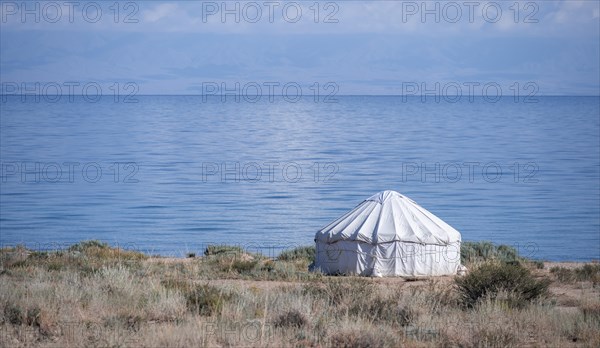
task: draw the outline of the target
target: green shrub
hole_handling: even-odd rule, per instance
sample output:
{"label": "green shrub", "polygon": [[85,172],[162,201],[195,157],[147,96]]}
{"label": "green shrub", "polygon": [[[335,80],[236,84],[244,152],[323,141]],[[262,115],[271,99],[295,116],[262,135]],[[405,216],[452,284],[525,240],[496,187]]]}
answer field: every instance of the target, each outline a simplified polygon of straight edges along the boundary
{"label": "green shrub", "polygon": [[[488,262],[474,269],[465,276],[455,278],[460,298],[460,302],[467,307],[473,307],[479,301],[486,298],[504,300],[509,307],[521,307],[536,299],[547,295],[549,283],[548,279],[540,280],[536,280],[532,275],[528,269],[518,264],[513,264],[494,262]],[[500,294],[511,294],[508,298],[502,299],[497,296]]]}
{"label": "green shrub", "polygon": [[78,243],[72,245],[66,250],[71,251],[76,251],[83,252],[91,248],[102,249],[106,249],[110,247],[107,243],[99,241],[100,240],[88,240],[86,241],[82,241]]}
{"label": "green shrub", "polygon": [[518,250],[513,247],[506,245],[500,245],[496,247],[495,256],[497,258],[503,261],[509,262],[512,261],[518,261],[522,259],[518,256]]}
{"label": "green shrub", "polygon": [[[100,261],[108,260],[115,261],[138,261],[147,259],[148,256],[140,252],[130,250],[126,250],[118,247],[114,248],[108,245],[107,243],[96,240],[90,240],[88,241],[83,241],[70,246],[67,250],[69,252],[79,252],[90,258]],[[72,255],[65,255],[63,251],[59,251],[50,255],[64,259],[68,259],[71,263],[77,258]]]}
{"label": "green shrub", "polygon": [[204,254],[204,255],[208,256],[210,255],[227,254],[242,254],[245,252],[244,251],[241,247],[237,246],[221,245],[210,245],[205,249]]}
{"label": "green shrub", "polygon": [[490,242],[481,241],[483,242],[463,242],[461,245],[461,262],[464,264],[468,262],[472,261],[476,259],[480,259],[485,260],[491,257],[495,252],[495,246]]}
{"label": "green shrub", "polygon": [[284,251],[279,255],[278,260],[287,261],[291,261],[301,259],[306,260],[310,262],[314,262],[315,258],[316,251],[315,246],[302,246],[304,247],[299,247],[289,250]]}
{"label": "green shrub", "polygon": [[531,263],[532,264],[534,265],[536,269],[544,269],[545,265],[544,267],[544,262],[539,260],[532,260]]}
{"label": "green shrub", "polygon": [[506,245],[501,245],[497,246],[490,242],[486,241],[482,241],[478,242],[463,242],[461,245],[461,260],[462,264],[466,264],[478,261],[497,260],[505,262],[513,262],[522,261],[523,259],[518,256],[518,251],[513,247]]}

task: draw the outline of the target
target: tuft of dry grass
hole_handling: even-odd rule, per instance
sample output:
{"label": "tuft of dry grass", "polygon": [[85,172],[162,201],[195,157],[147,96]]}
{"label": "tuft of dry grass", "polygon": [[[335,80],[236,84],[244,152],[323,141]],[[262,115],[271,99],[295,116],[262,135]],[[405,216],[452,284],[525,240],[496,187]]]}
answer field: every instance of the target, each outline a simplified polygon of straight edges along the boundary
{"label": "tuft of dry grass", "polygon": [[308,321],[306,317],[302,313],[297,310],[289,310],[276,317],[273,323],[275,327],[280,327],[287,328],[291,327],[300,328],[304,327],[308,325]]}
{"label": "tuft of dry grass", "polygon": [[331,346],[335,347],[352,348],[368,348],[389,347],[393,347],[397,340],[397,339],[390,335],[380,332],[369,332],[365,330],[357,329],[352,330],[343,330],[332,335],[330,341]]}

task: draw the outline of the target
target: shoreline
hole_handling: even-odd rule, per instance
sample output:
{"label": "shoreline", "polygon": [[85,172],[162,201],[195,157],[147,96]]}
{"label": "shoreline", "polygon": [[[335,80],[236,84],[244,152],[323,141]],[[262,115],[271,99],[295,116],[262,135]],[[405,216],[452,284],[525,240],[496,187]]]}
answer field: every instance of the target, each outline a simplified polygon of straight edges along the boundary
{"label": "shoreline", "polygon": [[[35,247],[27,247],[27,244],[20,243],[14,244],[0,244],[0,250],[11,249],[19,249],[35,253],[52,253],[68,251],[72,247],[85,242],[97,242],[112,248],[120,250],[124,252],[133,252],[142,254],[149,258],[168,259],[179,259],[181,260],[190,258],[189,254],[195,255],[194,258],[201,258],[204,251],[209,247],[217,247],[222,246],[235,248],[241,250],[245,253],[262,256],[274,260],[278,258],[281,253],[298,248],[314,247],[314,244],[304,244],[296,246],[289,245],[279,247],[265,247],[261,249],[273,250],[277,249],[280,253],[267,253],[267,255],[256,251],[258,248],[254,247],[244,248],[245,245],[231,244],[208,243],[195,252],[191,252],[187,248],[185,252],[169,253],[161,254],[144,250],[139,248],[131,248],[131,243],[124,244],[112,243],[100,240],[84,240],[76,242],[51,243],[52,247],[45,248]],[[569,265],[570,264],[600,263],[600,258],[592,258],[584,260],[535,258],[527,257],[522,257],[515,248],[505,244],[500,244],[491,242],[484,240],[479,241],[463,241],[463,245],[468,244],[484,244],[488,243],[496,248],[501,246],[513,249],[517,258],[534,262],[538,262]]]}

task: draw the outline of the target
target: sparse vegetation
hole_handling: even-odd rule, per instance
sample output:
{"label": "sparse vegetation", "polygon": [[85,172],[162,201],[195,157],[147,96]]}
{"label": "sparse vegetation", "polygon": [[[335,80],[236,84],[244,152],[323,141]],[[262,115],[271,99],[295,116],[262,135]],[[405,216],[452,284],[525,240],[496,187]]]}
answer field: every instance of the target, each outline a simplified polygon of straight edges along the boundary
{"label": "sparse vegetation", "polygon": [[482,241],[478,242],[463,242],[461,245],[461,260],[462,264],[471,264],[491,260],[497,260],[505,262],[517,262],[523,259],[518,255],[518,251],[513,247],[505,245],[495,245],[494,243],[486,241]]}
{"label": "sparse vegetation", "polygon": [[600,285],[600,264],[586,264],[581,267],[575,268],[568,268],[557,266],[550,269],[551,274],[556,278],[556,280],[562,283],[571,283],[577,281],[587,281],[592,282],[595,286]]}
{"label": "sparse vegetation", "polygon": [[300,328],[304,327],[308,325],[308,321],[304,314],[303,314],[297,310],[289,310],[284,313],[280,314],[273,322],[275,327],[292,328]]}
{"label": "sparse vegetation", "polygon": [[206,256],[224,254],[236,255],[240,255],[244,253],[244,251],[241,247],[237,246],[221,245],[210,245],[205,249],[204,254]]}
{"label": "sparse vegetation", "polygon": [[575,272],[571,269],[569,269],[562,267],[557,266],[550,269],[550,273],[554,276],[556,280],[562,283],[570,283],[574,281],[575,279]]}
{"label": "sparse vegetation", "polygon": [[184,293],[187,303],[188,309],[201,315],[210,316],[219,313],[222,309],[225,302],[231,300],[233,296],[230,292],[207,284],[199,285],[196,284],[188,288],[188,290]]}
{"label": "sparse vegetation", "polygon": [[392,347],[399,346],[399,342],[392,336],[382,332],[369,332],[358,329],[353,330],[343,330],[332,335],[330,342],[332,347],[358,348]]}
{"label": "sparse vegetation", "polygon": [[[540,268],[523,260],[502,262],[495,251],[479,257],[466,276],[431,279],[418,279],[410,282],[397,278],[332,277],[307,272],[309,250],[290,251],[289,256],[273,260],[232,247],[222,246],[212,248],[202,257],[174,259],[151,257],[115,248],[100,242],[81,242],[67,249],[51,252],[34,252],[22,247],[0,249],[0,346],[20,347],[39,346],[173,346],[362,347],[437,346],[471,347],[488,346],[600,346],[600,289],[593,284],[599,272],[597,263],[559,271]],[[573,280],[561,282],[557,276],[561,271]],[[547,294],[548,279],[556,280]]]}
{"label": "sparse vegetation", "polygon": [[581,310],[584,316],[584,318],[591,320],[596,320],[600,321],[600,303],[596,302],[592,302],[590,303],[585,303],[580,306]]}
{"label": "sparse vegetation", "polygon": [[289,261],[301,259],[310,262],[314,262],[315,258],[316,250],[314,246],[306,246],[302,247],[298,247],[294,249],[284,251],[279,255],[278,259],[284,261]]}
{"label": "sparse vegetation", "polygon": [[98,241],[100,240],[86,240],[88,241],[83,241],[72,245],[66,250],[71,251],[76,251],[81,252],[88,251],[94,249],[108,249],[110,248],[108,244],[109,243]]}
{"label": "sparse vegetation", "polygon": [[24,322],[23,318],[24,316],[22,311],[21,308],[12,304],[7,303],[4,307],[4,319],[11,324],[16,325],[20,325]]}
{"label": "sparse vegetation", "polygon": [[456,278],[457,285],[461,303],[467,307],[472,307],[482,300],[486,299],[501,300],[509,307],[513,308],[518,307],[523,307],[532,301],[547,295],[549,283],[549,280],[539,280],[535,279],[529,270],[523,266],[517,263],[487,262],[472,270],[466,276]]}
{"label": "sparse vegetation", "polygon": [[580,281],[591,281],[595,283],[598,283],[600,279],[600,264],[586,264],[579,268],[575,268],[576,279]]}

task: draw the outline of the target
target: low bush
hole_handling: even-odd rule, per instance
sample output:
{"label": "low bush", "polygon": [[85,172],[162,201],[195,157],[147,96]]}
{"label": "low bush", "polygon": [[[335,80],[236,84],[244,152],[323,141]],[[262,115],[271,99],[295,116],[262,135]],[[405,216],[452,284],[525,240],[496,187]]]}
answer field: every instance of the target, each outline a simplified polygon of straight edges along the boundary
{"label": "low bush", "polygon": [[185,288],[184,295],[186,299],[188,310],[204,316],[210,316],[219,313],[222,309],[225,303],[233,298],[232,294],[222,289],[206,284],[201,285],[196,285]]}
{"label": "low bush", "polygon": [[41,325],[41,309],[36,306],[31,308],[30,307],[27,311],[26,320],[27,325],[32,326],[40,327]]}
{"label": "low bush", "polygon": [[83,252],[89,249],[108,249],[109,247],[110,246],[106,243],[98,240],[89,240],[85,241],[82,241],[78,243],[72,245],[66,250],[71,251],[76,251]]}
{"label": "low bush", "polygon": [[575,281],[575,272],[571,269],[566,268],[557,266],[550,268],[550,272],[556,279],[557,280],[562,283],[570,283],[574,281]]}
{"label": "low bush", "polygon": [[[67,250],[69,252],[79,252],[89,258],[102,261],[102,260],[119,261],[138,261],[147,259],[148,256],[140,252],[118,248],[111,247],[107,243],[96,240],[86,240],[70,246]],[[67,258],[74,259],[72,254],[65,255],[64,252],[60,251],[50,256],[59,256]]]}
{"label": "low bush", "polygon": [[206,316],[210,316],[221,311],[222,308],[225,303],[233,298],[233,294],[229,292],[211,285],[209,284],[195,284],[189,281],[178,279],[167,279],[160,282],[165,289],[178,291],[183,295],[186,300],[187,309],[192,313]]}
{"label": "low bush", "polygon": [[501,245],[497,246],[491,242],[485,241],[481,241],[479,242],[463,242],[461,245],[461,263],[466,264],[490,260],[499,260],[505,262],[513,262],[522,261],[523,259],[518,256],[518,251],[513,247],[506,245]]}
{"label": "low bush", "polygon": [[8,247],[0,248],[0,268],[6,269],[9,268],[14,268],[25,267],[28,265],[27,260],[31,252],[21,245],[14,247]]}
{"label": "low bush", "polygon": [[296,310],[291,310],[283,313],[278,316],[274,319],[273,324],[275,327],[290,328],[301,328],[307,325],[308,321],[306,317],[300,312]]}
{"label": "low bush", "polygon": [[242,254],[245,252],[244,251],[241,247],[237,246],[221,245],[210,245],[205,249],[204,254],[206,256],[224,254]]}
{"label": "low bush", "polygon": [[306,271],[306,267],[294,262],[264,260],[260,260],[254,268],[249,272],[243,274],[254,280],[265,280],[288,281],[307,281],[320,278],[320,274],[309,272]]}
{"label": "low bush", "polygon": [[590,281],[594,284],[600,284],[600,264],[585,264],[584,266],[577,268],[572,269],[558,266],[550,268],[550,272],[559,282],[564,283],[571,283],[575,281]]}
{"label": "low bush", "polygon": [[229,268],[229,270],[242,274],[251,272],[256,266],[258,262],[257,260],[251,260],[247,261],[241,260],[234,260]]}
{"label": "low bush", "polygon": [[[470,308],[474,306],[481,300],[485,298],[503,300],[510,307],[522,307],[534,300],[547,295],[549,283],[547,279],[539,280],[535,279],[528,269],[518,264],[510,263],[488,262],[474,269],[465,276],[456,278],[455,280],[460,298],[460,302],[465,306]],[[510,294],[500,299],[499,294]]]}
{"label": "low bush", "polygon": [[24,314],[22,309],[18,306],[11,304],[6,304],[4,308],[4,317],[6,321],[14,325],[21,325],[24,321]]}
{"label": "low bush", "polygon": [[536,269],[544,269],[545,266],[543,261],[538,260],[534,260],[530,262],[535,266]]}
{"label": "low bush", "polygon": [[[86,246],[86,242],[82,242],[72,246],[68,250],[46,251],[35,251],[26,249],[22,246],[18,246],[14,248],[3,248],[0,252],[0,267],[7,268],[16,268],[21,267],[23,268],[37,266],[43,266],[50,271],[59,271],[71,266],[78,268],[84,264],[82,255],[84,254],[79,251],[91,246]],[[100,242],[95,241],[89,244],[97,248]]]}
{"label": "low bush", "polygon": [[304,247],[299,247],[289,250],[284,251],[279,255],[278,260],[287,261],[299,260],[299,259],[303,260],[307,260],[309,262],[314,262],[315,258],[316,250],[314,246],[302,246]]}

